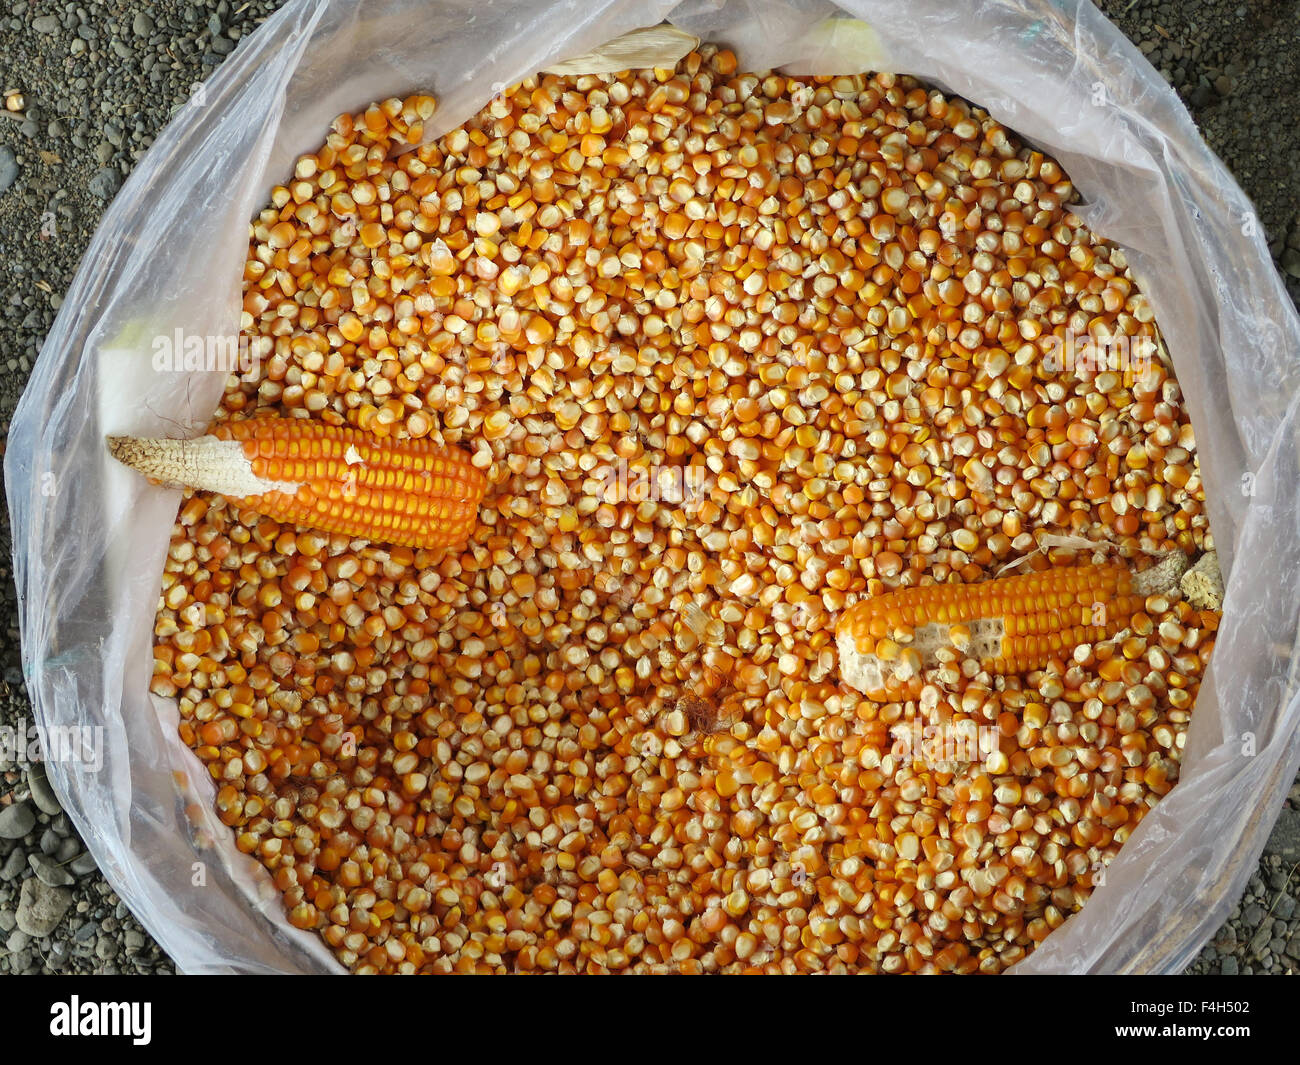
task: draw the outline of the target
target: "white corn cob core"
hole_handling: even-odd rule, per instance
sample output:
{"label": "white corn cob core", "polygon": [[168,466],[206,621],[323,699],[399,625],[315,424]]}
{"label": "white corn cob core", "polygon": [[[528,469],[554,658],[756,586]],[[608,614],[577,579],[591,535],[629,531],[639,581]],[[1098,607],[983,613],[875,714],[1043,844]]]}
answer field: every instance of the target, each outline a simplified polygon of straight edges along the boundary
{"label": "white corn cob core", "polygon": [[[905,682],[915,675],[915,662],[909,654],[901,653],[897,659],[887,662],[876,655],[859,653],[853,633],[841,632],[837,638],[842,677],[854,677],[853,686],[870,693],[885,690],[889,681]],[[959,648],[964,655],[979,660],[1000,657],[1005,633],[1005,624],[1003,618],[983,618],[961,623],[970,633],[969,645]],[[938,654],[942,649],[954,647],[950,624],[931,622],[914,629],[911,640],[901,645],[901,652],[913,651],[919,658],[920,668],[931,668],[939,663]]]}
{"label": "white corn cob core", "polygon": [[190,440],[122,437],[108,437],[108,448],[113,457],[144,475],[167,484],[215,492],[232,499],[256,496],[275,491],[292,494],[300,487],[297,482],[267,480],[254,474],[250,460],[244,455],[244,442],[204,436]]}

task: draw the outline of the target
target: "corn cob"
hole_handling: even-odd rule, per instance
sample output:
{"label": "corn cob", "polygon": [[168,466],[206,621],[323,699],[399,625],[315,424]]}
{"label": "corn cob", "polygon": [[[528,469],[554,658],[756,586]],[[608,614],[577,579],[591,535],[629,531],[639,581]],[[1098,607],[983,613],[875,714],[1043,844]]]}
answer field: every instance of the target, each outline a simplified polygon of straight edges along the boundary
{"label": "corn cob", "polygon": [[335,427],[306,419],[262,417],[220,424],[210,435],[190,440],[109,437],[108,447],[113,457],[151,478],[172,484],[220,493],[233,503],[278,521],[390,544],[429,549],[456,545],[467,539],[476,521],[477,508],[486,488],[486,478],[460,449],[439,447],[427,439],[385,441],[357,429]]}
{"label": "corn cob", "polygon": [[1076,645],[1107,639],[1126,627],[1150,594],[1171,592],[1188,561],[1179,551],[1156,567],[1137,575],[1121,564],[1066,567],[967,585],[940,584],[902,589],[856,603],[841,616],[837,629],[841,679],[877,701],[911,698],[920,693],[922,670],[936,666],[944,649],[977,662],[981,669],[995,675],[1022,673],[1046,667],[1054,657],[1069,654]]}

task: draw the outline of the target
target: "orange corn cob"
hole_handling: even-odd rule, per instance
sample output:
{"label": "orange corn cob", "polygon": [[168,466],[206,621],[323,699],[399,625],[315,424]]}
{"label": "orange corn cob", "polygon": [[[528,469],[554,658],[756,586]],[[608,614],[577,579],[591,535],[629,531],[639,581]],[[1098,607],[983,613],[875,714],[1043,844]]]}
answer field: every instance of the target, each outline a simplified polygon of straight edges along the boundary
{"label": "orange corn cob", "polygon": [[1127,626],[1147,595],[1172,589],[1186,566],[1186,557],[1177,556],[1139,575],[1120,564],[1090,565],[1059,568],[968,585],[940,584],[902,589],[856,603],[843,614],[837,627],[841,679],[878,701],[916,697],[921,687],[921,670],[938,665],[940,651],[951,648],[959,657],[976,659],[981,669],[995,675],[1019,673],[1045,668],[1054,657],[1069,654],[1076,645],[1108,639]]}
{"label": "orange corn cob", "polygon": [[456,545],[467,539],[475,524],[478,506],[486,487],[485,475],[471,464],[470,456],[459,449],[438,447],[428,439],[396,441],[377,438],[361,430],[335,427],[307,419],[262,417],[220,424],[210,435],[192,440],[109,438],[109,451],[123,463],[156,480],[221,493],[233,503],[279,521],[391,544],[430,549]]}

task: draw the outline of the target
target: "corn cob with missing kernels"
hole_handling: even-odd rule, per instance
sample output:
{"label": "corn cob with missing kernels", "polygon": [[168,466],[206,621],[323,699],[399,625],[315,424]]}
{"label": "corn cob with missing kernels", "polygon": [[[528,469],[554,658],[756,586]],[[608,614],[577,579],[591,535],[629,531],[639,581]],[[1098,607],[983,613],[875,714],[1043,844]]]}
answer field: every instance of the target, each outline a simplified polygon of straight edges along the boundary
{"label": "corn cob with missing kernels", "polygon": [[151,478],[169,483],[220,493],[237,506],[251,509],[275,520],[384,543],[427,549],[455,546],[469,538],[487,481],[462,450],[437,446],[428,439],[385,441],[362,431],[299,418],[256,418],[219,424],[210,435],[191,440],[110,437],[107,445],[115,458]]}
{"label": "corn cob with missing kernels", "polygon": [[921,691],[923,670],[938,665],[944,649],[977,662],[982,670],[998,676],[1045,668],[1056,657],[1067,657],[1077,645],[1108,639],[1126,626],[1150,594],[1174,591],[1188,561],[1179,551],[1157,566],[1138,575],[1121,564],[1064,567],[967,585],[935,584],[901,589],[855,603],[843,615],[837,627],[841,679],[877,701],[913,698]]}

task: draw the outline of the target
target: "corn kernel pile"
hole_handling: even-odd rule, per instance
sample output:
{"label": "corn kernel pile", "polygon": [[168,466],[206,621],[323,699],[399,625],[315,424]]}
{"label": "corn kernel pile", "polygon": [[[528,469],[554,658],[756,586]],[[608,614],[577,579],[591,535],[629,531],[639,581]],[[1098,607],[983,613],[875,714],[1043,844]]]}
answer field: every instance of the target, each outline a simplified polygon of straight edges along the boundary
{"label": "corn kernel pile", "polygon": [[[735,54],[704,45],[671,70],[527,79],[439,140],[419,145],[434,99],[391,99],[341,118],[252,223],[241,328],[267,352],[257,381],[231,379],[217,421],[266,411],[463,447],[490,481],[476,530],[463,548],[430,553],[278,524],[199,492],[184,500],[165,569],[152,691],[179,701],[181,734],[216,780],[219,817],[273,877],[294,927],[317,930],[343,965],[357,972],[546,971],[997,972],[1021,959],[1086,901],[1096,876],[1173,782],[1218,615],[1155,595],[1113,640],[1073,648],[1047,670],[995,679],[960,661],[930,675],[918,701],[877,704],[839,683],[833,629],[846,605],[900,586],[984,580],[1026,555],[1028,568],[1117,557],[1140,569],[1174,546],[1195,555],[1211,547],[1191,428],[1167,364],[1063,366],[1044,357],[1065,336],[1155,344],[1153,313],[1117,248],[1093,235],[1069,209],[1075,192],[1057,162],[1025,147],[984,112],[899,76],[800,78],[738,72]],[[922,723],[980,744],[917,750],[897,738]]]}

